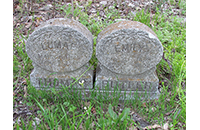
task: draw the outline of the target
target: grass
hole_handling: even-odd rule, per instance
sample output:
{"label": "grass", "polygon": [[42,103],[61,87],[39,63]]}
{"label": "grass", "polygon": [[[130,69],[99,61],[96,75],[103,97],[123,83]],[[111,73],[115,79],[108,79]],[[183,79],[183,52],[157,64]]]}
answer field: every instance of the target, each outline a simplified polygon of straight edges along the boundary
{"label": "grass", "polygon": [[[49,90],[37,90],[30,84],[29,75],[33,69],[32,62],[25,52],[25,42],[29,35],[33,30],[29,29],[27,36],[24,36],[22,30],[25,25],[21,25],[14,29],[13,60],[13,91],[19,86],[19,82],[22,78],[26,80],[26,85],[21,85],[27,88],[28,96],[24,97],[24,89],[19,91],[19,93],[24,98],[23,102],[34,114],[28,117],[28,119],[17,117],[22,121],[13,125],[14,129],[32,130],[35,126],[38,129],[54,129],[58,130],[71,129],[120,129],[133,128],[134,125],[139,127],[137,123],[133,120],[133,115],[129,114],[132,112],[136,112],[144,119],[152,124],[164,125],[167,121],[171,129],[186,129],[186,89],[185,91],[186,78],[186,24],[182,23],[183,19],[177,16],[169,15],[171,13],[170,9],[163,13],[156,7],[156,12],[150,21],[150,12],[144,10],[138,11],[135,16],[130,13],[125,17],[127,19],[141,22],[147,25],[156,33],[164,48],[164,57],[157,66],[157,73],[162,86],[161,89],[161,94],[158,100],[141,100],[136,95],[135,100],[125,100],[124,102],[120,102],[119,97],[117,92],[110,96],[105,92],[106,97],[96,96],[100,93],[91,90],[91,95],[89,100],[79,92],[72,90],[65,86],[58,91],[56,91],[54,87]],[[107,26],[115,22],[114,20],[117,19],[124,18],[120,16],[118,10],[114,8],[112,9],[105,8],[106,19],[103,22],[101,19],[95,20],[94,16],[90,16],[86,13],[90,3],[87,4],[89,5],[85,7],[86,12],[82,12],[78,7],[74,9],[74,19],[78,18],[79,22],[86,26],[93,35],[94,39],[94,50],[90,62],[96,68],[98,61],[95,55],[95,48],[97,35]],[[62,6],[58,4],[56,6],[60,11],[65,13],[67,18],[71,16],[71,6]],[[181,14],[185,14],[185,4],[183,0],[176,3],[182,10]],[[17,103],[17,94],[13,96],[13,104]],[[170,5],[175,5],[172,0]],[[121,105],[122,110],[119,109],[119,105]],[[98,12],[96,17],[100,17]],[[86,100],[81,100],[83,98]]]}

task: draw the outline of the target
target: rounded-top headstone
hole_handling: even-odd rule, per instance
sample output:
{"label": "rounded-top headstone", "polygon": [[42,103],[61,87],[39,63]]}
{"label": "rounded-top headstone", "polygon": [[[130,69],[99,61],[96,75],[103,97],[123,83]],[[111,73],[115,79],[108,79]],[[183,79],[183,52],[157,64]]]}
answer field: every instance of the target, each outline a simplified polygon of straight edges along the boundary
{"label": "rounded-top headstone", "polygon": [[140,74],[156,66],[160,61],[162,57],[163,52],[163,48],[161,43],[154,32],[147,26],[139,22],[125,20],[127,21],[123,21],[112,24],[104,29],[98,36],[97,41],[96,52],[96,56],[100,63],[107,68],[113,72],[126,75],[131,75]]}
{"label": "rounded-top headstone", "polygon": [[93,37],[89,30],[83,25],[80,23],[74,20],[61,18],[57,18],[55,19],[51,19],[37,27],[35,31],[31,34],[27,40],[26,45],[26,50],[28,55],[34,63],[35,63],[42,68],[49,71],[56,72],[67,72],[75,70],[81,67],[87,63],[90,59],[92,55],[93,47]]}

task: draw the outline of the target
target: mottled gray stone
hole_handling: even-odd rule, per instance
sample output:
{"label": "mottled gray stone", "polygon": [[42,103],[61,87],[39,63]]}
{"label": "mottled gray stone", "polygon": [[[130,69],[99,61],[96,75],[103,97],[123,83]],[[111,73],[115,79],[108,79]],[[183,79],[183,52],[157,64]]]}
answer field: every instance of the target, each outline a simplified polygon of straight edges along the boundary
{"label": "mottled gray stone", "polygon": [[70,19],[56,18],[58,19],[52,19],[46,22],[37,28],[30,36],[27,41],[26,46],[26,50],[29,57],[39,66],[44,69],[55,72],[67,72],[75,70],[81,67],[89,61],[92,55],[93,47],[93,37],[92,35],[87,28],[78,22]]}
{"label": "mottled gray stone", "polygon": [[141,23],[133,21],[122,21],[111,25],[106,28],[98,35],[96,51],[96,55],[100,63],[101,63],[109,69],[114,72],[121,74],[131,75],[143,73],[158,64],[162,57],[163,52],[163,48],[159,40],[153,31],[145,25]]}
{"label": "mottled gray stone", "polygon": [[[114,92],[121,91],[122,96],[126,91],[126,97],[129,98],[133,98],[135,92],[137,91],[139,95],[147,93],[147,95],[151,95],[147,98],[153,99],[158,98],[159,94],[158,88],[159,82],[158,78],[155,71],[156,69],[156,67],[151,68],[150,70],[145,72],[141,74],[133,75],[124,75],[113,72],[108,69],[101,64],[99,63],[97,67],[96,74],[96,76],[95,89],[99,90],[102,92],[106,90],[110,90],[108,91],[111,92],[116,91]],[[144,95],[140,98],[143,99],[145,98]],[[129,97],[129,93],[131,92],[131,97]],[[123,100],[124,98],[125,97],[120,98]]]}
{"label": "mottled gray stone", "polygon": [[[137,91],[144,94],[146,90],[151,96],[148,98],[157,98],[159,94],[158,89],[158,84],[159,80],[155,72],[156,66],[160,61],[162,57],[163,52],[163,48],[161,43],[154,32],[147,26],[139,22],[133,21],[123,21],[116,23],[112,24],[104,29],[98,36],[97,41],[96,52],[96,56],[100,63],[99,63],[96,75],[96,84],[101,91],[106,87],[104,82],[108,83],[112,90],[112,86],[116,86],[116,83],[119,82],[118,86],[122,91],[133,92]],[[141,89],[143,85],[144,89]]]}
{"label": "mottled gray stone", "polygon": [[[33,63],[34,69],[32,73],[30,74],[30,78],[32,85],[36,88],[41,89],[39,88],[49,87],[51,88],[55,86],[56,89],[60,89],[62,86],[60,85],[66,86],[70,86],[70,84],[74,83],[75,81],[76,80],[72,78],[76,78],[77,79],[88,69],[89,63],[88,63],[82,67],[74,71],[62,73],[58,72],[54,72],[48,71],[44,69],[43,69],[37,65]],[[75,88],[79,90],[82,89],[89,90],[89,88],[93,89],[93,71],[94,70],[90,69],[72,86],[71,87]],[[80,84],[78,84],[82,82],[84,82],[83,86]]]}
{"label": "mottled gray stone", "polygon": [[[60,84],[63,84],[67,86],[73,81],[71,77],[77,78],[83,74],[87,70],[87,66],[89,66],[89,61],[92,55],[93,49],[93,37],[87,28],[80,23],[74,20],[61,18],[57,18],[49,20],[42,24],[31,34],[27,40],[26,45],[26,51],[28,55],[33,62],[34,70],[30,76],[32,85],[38,88],[42,87],[47,87],[49,83],[52,88],[53,86],[52,82],[56,77],[55,87],[60,87]],[[91,71],[86,72],[80,80],[85,80],[85,87],[92,88],[93,80],[93,71],[89,70]],[[47,82],[47,85],[43,85],[42,82]],[[76,85],[80,87],[77,83]]]}

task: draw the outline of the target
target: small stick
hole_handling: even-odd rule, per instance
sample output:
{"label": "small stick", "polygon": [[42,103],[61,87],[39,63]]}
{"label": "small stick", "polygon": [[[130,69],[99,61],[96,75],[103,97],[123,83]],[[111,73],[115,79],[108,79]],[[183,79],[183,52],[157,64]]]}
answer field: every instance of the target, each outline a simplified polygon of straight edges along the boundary
{"label": "small stick", "polygon": [[31,0],[31,13],[33,9],[33,1],[35,0]]}
{"label": "small stick", "polygon": [[152,17],[151,12],[151,2],[149,8],[150,6],[150,25],[151,23],[151,15]]}
{"label": "small stick", "polygon": [[55,18],[55,1],[53,0],[53,18]]}
{"label": "small stick", "polygon": [[73,0],[71,0],[71,9],[73,17],[72,15],[73,18],[74,16],[74,11]]}

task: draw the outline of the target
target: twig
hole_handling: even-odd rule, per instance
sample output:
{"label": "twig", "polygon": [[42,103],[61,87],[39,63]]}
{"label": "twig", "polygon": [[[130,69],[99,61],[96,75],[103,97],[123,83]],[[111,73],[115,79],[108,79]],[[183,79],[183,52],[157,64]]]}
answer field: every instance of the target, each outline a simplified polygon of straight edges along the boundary
{"label": "twig", "polygon": [[35,0],[31,0],[31,12],[34,12],[32,11],[33,7],[33,1]]}
{"label": "twig", "polygon": [[170,68],[171,73],[172,71],[172,66],[169,60],[165,58],[164,53],[163,51],[163,58],[162,56],[163,60],[165,60],[167,62]]}
{"label": "twig", "polygon": [[55,13],[55,0],[53,0],[53,17],[54,19],[56,14]]}
{"label": "twig", "polygon": [[71,0],[71,5],[72,17],[74,17],[74,11],[73,0]]}

